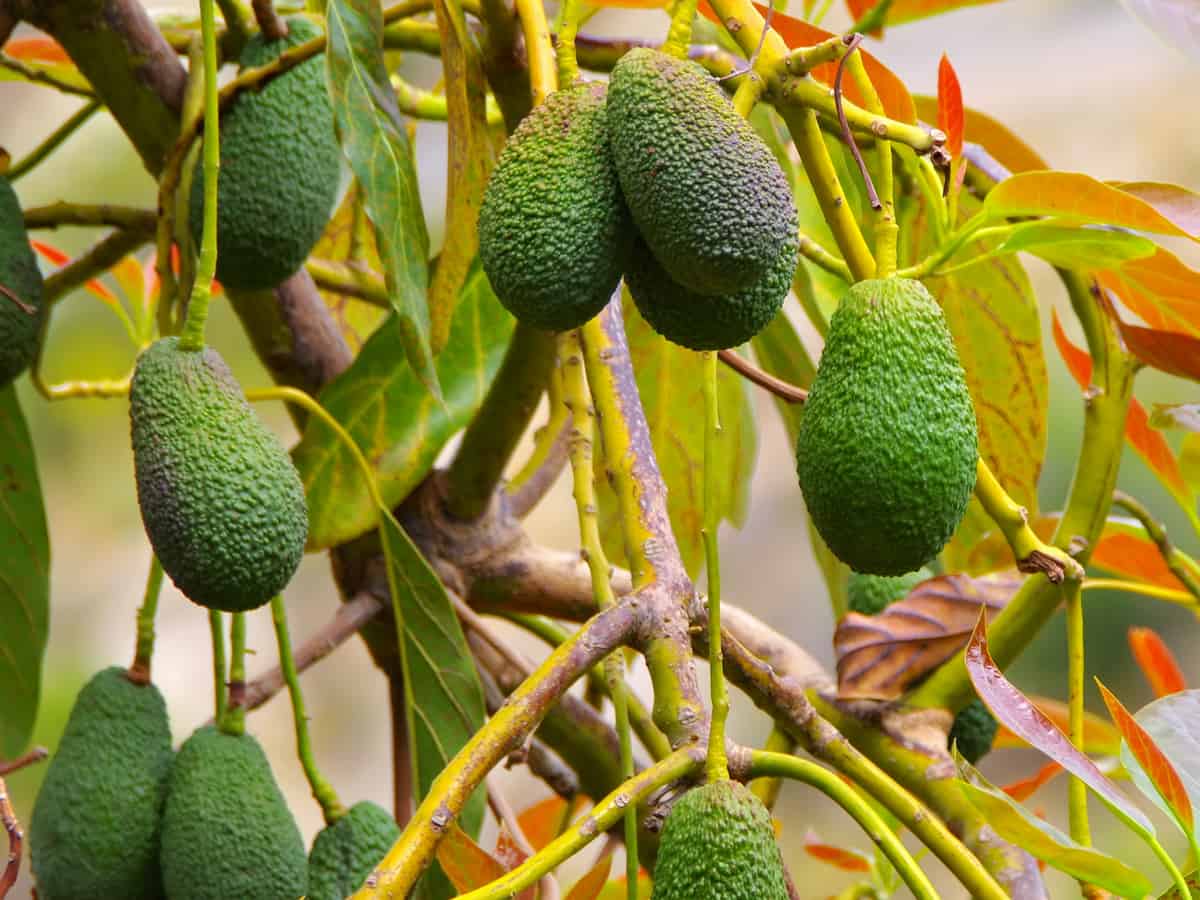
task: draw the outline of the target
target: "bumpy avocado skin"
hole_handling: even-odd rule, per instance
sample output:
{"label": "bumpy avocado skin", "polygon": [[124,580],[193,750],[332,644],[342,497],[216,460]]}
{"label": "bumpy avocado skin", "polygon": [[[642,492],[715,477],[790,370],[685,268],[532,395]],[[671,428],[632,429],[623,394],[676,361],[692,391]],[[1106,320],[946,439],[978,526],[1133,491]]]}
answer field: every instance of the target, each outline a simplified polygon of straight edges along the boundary
{"label": "bumpy avocado skin", "polygon": [[915,571],[897,576],[882,576],[851,572],[847,582],[847,602],[849,611],[871,616],[876,615],[894,602],[902,599],[918,584],[934,576],[925,566]]}
{"label": "bumpy avocado skin", "polygon": [[673,280],[698,293],[717,295],[740,292],[758,281],[777,262],[786,242],[796,236],[798,220],[788,182],[776,159],[752,127],[734,109],[713,80],[697,63],[675,59],[655,50],[638,47],[619,59],[612,73],[608,99],[610,141],[621,185],[635,222],[651,251]]}
{"label": "bumpy avocado skin", "polygon": [[998,728],[998,721],[980,698],[976,698],[957,713],[948,736],[948,747],[957,746],[958,751],[969,763],[974,764],[991,751]]}
{"label": "bumpy avocado skin", "polygon": [[[228,287],[245,290],[273,288],[300,268],[328,223],[336,197],[340,172],[340,150],[325,82],[324,59],[317,55],[267,83],[261,90],[243,91],[221,119],[220,150],[217,278]],[[320,35],[320,29],[302,17],[288,18],[289,35],[277,41],[266,41],[260,32],[249,40],[240,58],[241,69],[261,66],[277,58],[283,51]],[[203,208],[202,160],[198,158],[191,186],[189,222],[197,247],[200,243]]]}
{"label": "bumpy avocado skin", "polygon": [[941,550],[961,521],[975,484],[978,426],[955,345],[937,302],[918,281],[894,278],[861,282],[852,286],[832,317],[826,343],[801,422],[797,444],[798,476],[810,517],[831,550],[856,572],[879,575],[901,575],[923,566]]}
{"label": "bumpy avocado skin", "polygon": [[654,876],[652,900],[787,900],[788,894],[782,862],[768,811],[749,789],[735,782],[717,781],[695,788],[676,801],[663,827]]}
{"label": "bumpy avocado skin", "polygon": [[247,734],[232,737],[208,725],[196,731],[180,748],[170,779],[163,821],[161,860],[165,887],[170,900],[295,900],[307,892],[307,861],[300,832],[276,783],[268,761],[256,739]]}
{"label": "bumpy avocado skin", "polygon": [[359,889],[368,875],[386,854],[401,833],[391,813],[371,801],[363,801],[352,806],[344,817],[321,831],[315,838],[308,860],[308,900],[341,900]]}
{"label": "bumpy avocado skin", "polygon": [[776,261],[766,273],[747,288],[731,294],[707,295],[695,292],[675,282],[661,265],[641,238],[636,238],[626,274],[626,284],[641,314],[656,332],[677,344],[695,350],[718,350],[740,345],[766,327],[782,307],[788,293],[798,260],[798,240],[794,234],[785,244]]}
{"label": "bumpy avocado skin", "polygon": [[0,285],[36,311],[31,315],[6,296],[0,296],[0,387],[4,387],[29,366],[35,353],[44,312],[42,300],[43,281],[24,226],[22,212],[15,193],[6,178],[0,176]]}
{"label": "bumpy avocado skin", "polygon": [[555,92],[521,122],[504,148],[484,194],[478,221],[481,262],[493,289],[504,306],[521,322],[546,331],[568,330],[584,324],[604,307],[616,288],[632,241],[633,227],[619,185],[607,138],[606,85],[596,82]]}
{"label": "bumpy avocado skin", "polygon": [[181,351],[174,337],[159,340],[139,356],[130,392],[131,429],[139,504],[146,531],[165,571],[184,594],[201,606],[228,611],[243,611],[259,607],[284,588],[299,565],[307,535],[308,519],[303,487],[292,461],[276,438],[254,414],[223,359],[211,347],[197,352]]}
{"label": "bumpy avocado skin", "polygon": [[133,684],[122,667],[110,667],[94,675],[77,697],[60,743],[50,763],[36,801],[29,834],[33,870],[40,900],[148,900],[164,897],[159,861],[160,824],[173,755],[166,705],[156,686]]}

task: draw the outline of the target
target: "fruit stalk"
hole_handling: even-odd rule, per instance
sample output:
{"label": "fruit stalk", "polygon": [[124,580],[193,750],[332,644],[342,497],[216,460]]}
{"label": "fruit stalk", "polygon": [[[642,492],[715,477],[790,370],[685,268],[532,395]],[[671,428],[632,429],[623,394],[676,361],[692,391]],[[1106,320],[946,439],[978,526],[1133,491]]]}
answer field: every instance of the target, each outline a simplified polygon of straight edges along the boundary
{"label": "fruit stalk", "polygon": [[226,657],[222,617],[220,611],[214,609],[209,611],[210,636],[212,649],[215,699],[214,704],[216,722],[220,722],[225,718],[227,705],[225,684],[226,676]]}
{"label": "fruit stalk", "polygon": [[721,584],[718,540],[719,514],[715,499],[718,474],[715,463],[716,445],[721,433],[718,404],[717,377],[717,354],[712,351],[702,352],[705,432],[703,451],[704,480],[703,489],[703,523],[702,534],[706,566],[708,622],[708,659],[710,670],[711,715],[705,775],[708,781],[728,780],[729,775],[725,744],[725,724],[730,710],[724,677],[721,635]]}
{"label": "fruit stalk", "polygon": [[681,59],[686,59],[691,41],[693,22],[697,12],[698,0],[676,0],[675,7],[672,13],[668,33],[665,41],[661,48],[662,52]]}
{"label": "fruit stalk", "polygon": [[157,556],[152,554],[143,600],[137,615],[137,631],[135,657],[130,670],[130,679],[140,683],[149,683],[151,674],[151,661],[155,640],[155,619],[163,577],[163,571]]}
{"label": "fruit stalk", "polygon": [[560,25],[556,49],[558,62],[557,75],[558,84],[563,87],[570,87],[579,76],[576,42],[580,9],[579,0],[564,0],[559,9]]}
{"label": "fruit stalk", "polygon": [[[1069,737],[1073,745],[1082,752],[1085,746],[1085,722],[1084,693],[1086,673],[1085,662],[1084,623],[1081,587],[1079,581],[1071,581],[1064,586],[1067,647],[1068,659],[1068,703]],[[1073,840],[1084,846],[1091,846],[1091,834],[1088,816],[1087,784],[1071,774],[1068,784],[1068,809],[1070,834]]]}
{"label": "fruit stalk", "polygon": [[236,612],[231,614],[230,635],[230,652],[228,697],[225,714],[218,719],[218,727],[223,733],[233,736],[242,736],[245,732],[245,707],[244,703],[245,681],[245,651],[246,647],[245,612]]}
{"label": "fruit stalk", "polygon": [[[882,207],[875,214],[875,253],[877,266],[876,277],[885,278],[895,273],[897,265],[899,228],[896,221],[895,206],[894,170],[891,141],[881,137],[875,140],[875,150],[878,158],[876,186]],[[869,75],[860,52],[847,56],[846,67],[865,99],[867,109],[877,115],[884,115],[884,110],[881,100]]]}

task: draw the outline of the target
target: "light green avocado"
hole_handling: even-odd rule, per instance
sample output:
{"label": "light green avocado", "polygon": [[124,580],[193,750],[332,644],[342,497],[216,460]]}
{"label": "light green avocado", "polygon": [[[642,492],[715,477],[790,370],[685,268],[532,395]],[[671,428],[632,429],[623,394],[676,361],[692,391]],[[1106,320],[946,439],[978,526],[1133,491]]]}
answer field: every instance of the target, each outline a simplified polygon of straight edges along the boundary
{"label": "light green avocado", "polygon": [[299,829],[275,780],[268,761],[258,742],[248,734],[232,736],[207,725],[196,731],[181,747],[170,777],[163,821],[161,859],[164,882],[169,900],[295,900],[307,892],[307,861]]}
{"label": "light green avocado", "polygon": [[374,802],[362,801],[351,807],[344,816],[322,830],[315,838],[308,860],[308,900],[341,900],[357,891],[374,868],[383,858],[401,834],[392,814]]}
{"label": "light green avocado", "polygon": [[583,325],[604,307],[617,287],[633,235],[633,226],[621,194],[607,139],[606,85],[596,82],[557,91],[525,117],[505,146],[485,192],[478,219],[481,262],[495,293],[503,305],[521,322],[543,330],[563,331]]}
{"label": "light green avocado", "polygon": [[876,615],[893,603],[904,598],[918,584],[933,577],[929,569],[922,567],[915,571],[897,576],[882,576],[851,572],[847,582],[847,601],[848,611],[870,616]]}
{"label": "light green avocado", "polygon": [[[24,226],[23,215],[15,193],[7,179],[0,175],[0,289],[0,360],[0,387],[4,387],[28,367],[34,357],[45,312],[42,301],[43,281]],[[33,308],[32,315],[26,307]]]}
{"label": "light green avocado", "polygon": [[130,391],[131,430],[139,506],[149,539],[165,571],[184,594],[203,607],[228,611],[244,611],[263,605],[288,584],[302,556],[309,526],[303,486],[289,455],[250,408],[241,389],[219,354],[211,348],[193,352],[179,350],[177,337],[154,342],[138,359]]}
{"label": "light green avocado", "polygon": [[[263,88],[242,91],[221,118],[217,233],[218,237],[217,278],[228,287],[244,290],[272,289],[299,269],[329,222],[339,185],[341,152],[336,135],[332,108],[326,87],[324,57],[315,56],[267,82]],[[286,50],[322,34],[315,24],[299,16],[285,19],[290,32],[282,39],[268,42],[260,32],[248,41],[239,60],[243,70],[268,64]],[[203,208],[202,158],[198,158],[193,174],[190,198],[189,221],[195,243],[200,244]]]}
{"label": "light green avocado", "polygon": [[796,238],[798,219],[788,181],[773,154],[750,125],[735,110],[711,76],[697,64],[640,47],[624,55],[613,68],[608,95],[608,127],[613,156],[633,219],[652,253],[674,281],[700,294],[727,295],[748,289],[777,264],[787,242]]}
{"label": "light green avocado", "polygon": [[833,553],[855,571],[877,575],[900,575],[915,570],[935,557],[952,535],[963,517],[975,483],[977,458],[977,426],[973,407],[955,345],[938,303],[919,281],[894,278],[861,282],[851,287],[832,317],[826,343],[800,425],[797,444],[798,478],[812,522]]}
{"label": "light green avocado", "polygon": [[675,802],[663,826],[654,875],[652,900],[788,900],[785,874],[769,813],[758,798],[745,786],[731,781],[715,781],[690,790]]}
{"label": "light green avocado", "polygon": [[111,667],[98,672],[80,691],[36,799],[29,832],[32,865],[40,900],[101,900],[105,898],[155,900],[164,896],[158,859],[161,819],[173,754],[166,705],[156,686],[131,682],[124,667]]}

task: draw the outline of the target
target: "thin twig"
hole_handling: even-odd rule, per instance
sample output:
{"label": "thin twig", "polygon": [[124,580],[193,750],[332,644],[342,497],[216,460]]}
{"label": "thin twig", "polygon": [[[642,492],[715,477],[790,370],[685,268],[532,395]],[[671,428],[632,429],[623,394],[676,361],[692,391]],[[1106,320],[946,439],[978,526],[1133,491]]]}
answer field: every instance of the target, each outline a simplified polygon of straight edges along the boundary
{"label": "thin twig", "polygon": [[6,776],[27,766],[41,761],[47,758],[49,753],[46,747],[36,746],[16,759],[9,761],[0,760],[0,777]]}
{"label": "thin twig", "polygon": [[17,294],[7,287],[0,283],[0,295],[6,298],[20,308],[23,313],[31,316],[36,313],[36,309],[22,300]]}
{"label": "thin twig", "polygon": [[731,349],[726,349],[718,352],[720,360],[747,380],[764,389],[788,403],[801,404],[806,403],[808,391],[776,377],[762,370]]}
{"label": "thin twig", "polygon": [[0,821],[8,835],[9,851],[7,864],[0,878],[0,900],[6,896],[17,880],[22,853],[23,835],[20,825],[9,799],[6,784],[0,776]]}
{"label": "thin twig", "polygon": [[518,481],[509,494],[509,512],[515,518],[522,519],[534,508],[538,505],[557,481],[568,459],[568,437],[571,430],[571,418],[566,416],[548,445],[545,453],[534,469]]}
{"label": "thin twig", "polygon": [[882,206],[867,167],[851,131],[845,112],[842,91],[842,81],[846,61],[857,48],[863,39],[861,33],[845,36],[847,51],[838,64],[834,82],[833,92],[838,119],[844,141],[849,147],[863,178],[871,206],[875,210],[880,210]]}
{"label": "thin twig", "polygon": [[253,0],[252,5],[254,16],[265,37],[272,41],[280,40],[288,35],[288,26],[274,9],[272,0]]}
{"label": "thin twig", "polygon": [[1200,581],[1189,567],[1181,554],[1169,539],[1164,525],[1153,518],[1149,510],[1137,499],[1121,490],[1116,490],[1113,494],[1113,505],[1122,508],[1139,520],[1149,537],[1156,545],[1168,568],[1192,595],[1200,600]]}

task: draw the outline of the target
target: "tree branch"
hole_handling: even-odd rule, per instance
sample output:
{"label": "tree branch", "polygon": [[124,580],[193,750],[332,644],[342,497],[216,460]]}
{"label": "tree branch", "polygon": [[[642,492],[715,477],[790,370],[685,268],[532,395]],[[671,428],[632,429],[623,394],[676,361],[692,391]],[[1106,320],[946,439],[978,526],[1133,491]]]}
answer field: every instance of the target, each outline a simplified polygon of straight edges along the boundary
{"label": "tree branch", "polygon": [[23,833],[11,803],[3,777],[0,777],[0,822],[7,833],[9,853],[6,866],[0,876],[0,898],[4,898],[16,882],[19,872],[23,842]]}
{"label": "tree branch", "polygon": [[720,360],[747,380],[789,403],[802,404],[807,401],[808,391],[776,377],[760,369],[732,349],[718,350],[718,355]]}
{"label": "tree branch", "polygon": [[154,210],[108,204],[96,205],[69,203],[60,201],[49,205],[27,208],[22,212],[26,229],[54,229],[64,226],[109,226],[148,235],[153,235],[156,227],[157,216]]}

